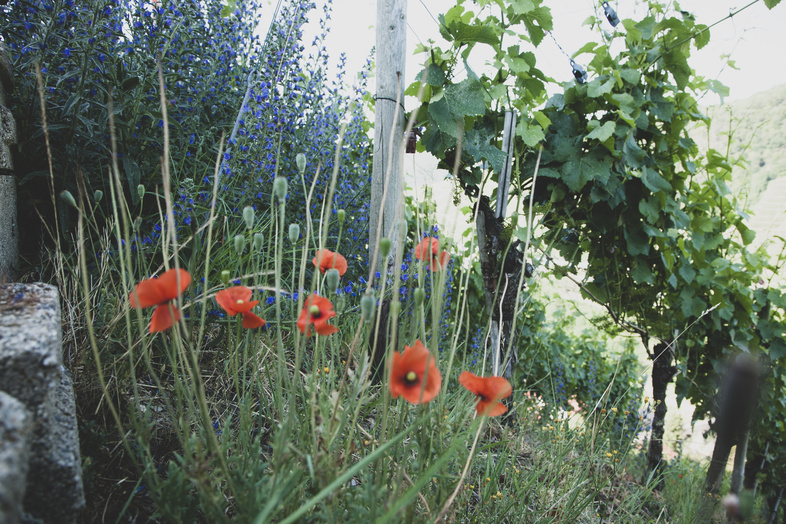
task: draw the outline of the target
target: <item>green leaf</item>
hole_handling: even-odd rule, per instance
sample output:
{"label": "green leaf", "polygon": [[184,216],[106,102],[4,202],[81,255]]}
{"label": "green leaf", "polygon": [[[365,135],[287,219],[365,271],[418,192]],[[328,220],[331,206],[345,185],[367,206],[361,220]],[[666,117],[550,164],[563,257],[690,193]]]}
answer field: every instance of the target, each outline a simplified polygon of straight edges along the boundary
{"label": "green leaf", "polygon": [[710,39],[710,33],[709,29],[706,25],[702,24],[697,24],[695,27],[696,35],[694,38],[694,43],[698,51],[699,50],[706,46]]}
{"label": "green leaf", "polygon": [[553,95],[547,100],[545,105],[545,109],[554,108],[561,110],[564,108],[566,102],[564,94],[558,93]]}
{"label": "green leaf", "polygon": [[487,44],[491,46],[499,46],[499,39],[493,27],[486,25],[478,26],[466,24],[462,22],[455,22],[449,26],[449,30],[455,42],[466,43],[473,43],[475,42]]}
{"label": "green leaf", "polygon": [[476,161],[487,160],[491,165],[494,172],[500,173],[506,159],[505,153],[497,147],[490,143],[493,137],[492,133],[484,128],[467,130],[464,134],[463,146],[466,153],[470,154]]}
{"label": "green leaf", "polygon": [[659,217],[660,206],[656,198],[649,197],[648,198],[640,200],[638,208],[640,213],[645,217],[650,224],[655,224]]}
{"label": "green leaf", "polygon": [[548,128],[552,121],[541,111],[534,111],[532,114],[535,119],[541,126],[544,130]]}
{"label": "green leaf", "polygon": [[599,159],[588,155],[584,155],[575,160],[570,160],[561,167],[562,179],[568,187],[568,188],[575,192],[579,192],[589,181],[597,181],[602,184],[609,179],[612,160],[608,157],[604,156]]}
{"label": "green leaf", "polygon": [[510,4],[512,8],[514,13],[519,14],[525,14],[530,12],[536,8],[532,0],[512,0]]}
{"label": "green leaf", "polygon": [[525,120],[518,121],[516,128],[516,134],[521,137],[526,145],[533,148],[546,138],[542,128],[537,125],[530,125],[530,123]]}
{"label": "green leaf", "polygon": [[630,84],[634,85],[638,85],[640,81],[641,75],[639,71],[634,69],[627,68],[620,70],[620,75],[623,80]]}
{"label": "green leaf", "polygon": [[756,233],[752,230],[748,228],[741,220],[737,225],[737,228],[742,238],[743,245],[747,246],[755,239]]}
{"label": "green leaf", "polygon": [[445,89],[444,98],[448,106],[451,113],[457,117],[483,115],[486,110],[485,95],[481,82],[468,78],[457,84],[452,84]]}
{"label": "green leaf", "polygon": [[777,5],[779,4],[781,0],[764,0],[764,3],[767,8],[771,10],[772,9]]}
{"label": "green leaf", "polygon": [[644,185],[654,193],[661,191],[669,195],[673,190],[670,184],[658,173],[654,170],[648,167],[643,167],[641,179]]}
{"label": "green leaf", "polygon": [[430,152],[439,158],[443,156],[446,150],[457,145],[457,137],[441,131],[435,126],[428,126],[426,129],[420,142],[425,148],[425,150]]}
{"label": "green leaf", "polygon": [[133,204],[136,205],[139,203],[139,194],[137,188],[140,183],[141,172],[139,167],[129,156],[124,156],[122,159],[123,166],[126,176]]}
{"label": "green leaf", "polygon": [[697,275],[696,271],[691,265],[687,263],[683,263],[680,267],[678,271],[680,275],[686,284],[691,284],[694,280]]}
{"label": "green leaf", "polygon": [[[544,177],[556,179],[562,178],[558,170],[553,168],[547,167],[541,167],[539,170],[539,177]],[[41,172],[42,174],[46,174],[46,172]]]}
{"label": "green leaf", "polygon": [[553,22],[550,8],[545,7],[539,7],[530,11],[523,16],[523,21],[532,42],[536,47],[542,42],[546,31],[551,31],[553,28]]}
{"label": "green leaf", "polygon": [[782,338],[777,338],[772,340],[767,352],[771,360],[774,361],[778,360],[782,358],[786,355],[786,345]]}
{"label": "green leaf", "polygon": [[454,137],[458,137],[458,133],[462,122],[451,110],[444,96],[428,104],[428,113],[431,120],[437,127],[440,131]]}
{"label": "green leaf", "polygon": [[645,264],[639,263],[634,264],[634,268],[631,272],[631,277],[635,283],[640,284],[654,284],[654,278],[652,272]]}
{"label": "green leaf", "polygon": [[624,236],[626,240],[628,253],[633,256],[643,255],[647,255],[650,250],[649,241],[650,237],[646,234],[640,226],[636,227],[629,227],[624,230]]}
{"label": "green leaf", "polygon": [[683,90],[687,85],[691,75],[692,70],[687,61],[686,55],[678,48],[674,49],[671,49],[663,53],[663,61],[666,69],[671,72],[679,90]]}
{"label": "green leaf", "polygon": [[612,100],[614,100],[620,109],[626,113],[633,115],[638,107],[636,103],[634,98],[630,94],[626,93],[617,93],[612,95]]}
{"label": "green leaf", "polygon": [[593,42],[588,42],[578,50],[571,56],[575,57],[585,53],[595,54],[595,50],[600,44]]}
{"label": "green leaf", "polygon": [[[437,65],[432,63],[427,66],[426,71],[426,83],[433,86],[441,86],[444,82],[446,77],[444,71]],[[418,75],[418,79],[422,78],[423,74],[422,72]]]}
{"label": "green leaf", "polygon": [[643,164],[644,160],[647,156],[646,152],[641,149],[636,142],[633,135],[631,133],[626,140],[623,149],[623,158],[628,166],[634,169],[639,169]]}
{"label": "green leaf", "polygon": [[589,124],[591,128],[594,122],[595,128],[585,137],[588,139],[596,139],[603,143],[612,136],[616,128],[616,125],[614,121],[608,121],[601,125],[599,121],[593,119]]}
{"label": "green leaf", "polygon": [[674,111],[675,105],[674,103],[669,101],[664,98],[662,89],[659,88],[651,90],[649,98],[652,103],[649,111],[659,119],[670,123]]}
{"label": "green leaf", "polygon": [[601,82],[601,78],[594,78],[588,85],[587,90],[587,94],[589,97],[596,98],[602,96],[611,92],[614,84],[614,78],[607,78],[605,82]]}
{"label": "green leaf", "polygon": [[724,98],[729,96],[731,90],[721,82],[718,80],[712,79],[707,82],[709,90],[719,95],[721,99],[721,104],[723,104]]}

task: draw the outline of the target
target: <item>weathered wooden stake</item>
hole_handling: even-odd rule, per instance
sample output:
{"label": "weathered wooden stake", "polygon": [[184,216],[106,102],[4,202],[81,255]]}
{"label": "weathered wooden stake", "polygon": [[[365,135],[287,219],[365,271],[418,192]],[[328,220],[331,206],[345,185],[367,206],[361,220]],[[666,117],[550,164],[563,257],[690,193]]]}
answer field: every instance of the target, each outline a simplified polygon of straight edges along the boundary
{"label": "weathered wooden stake", "polygon": [[377,261],[377,268],[389,269],[393,264],[397,247],[395,229],[398,219],[402,190],[403,144],[405,123],[404,106],[406,35],[406,0],[377,0],[376,60],[376,91],[374,148],[369,225],[369,261],[373,262],[374,252],[380,238],[386,237],[391,239],[391,249],[386,261]]}

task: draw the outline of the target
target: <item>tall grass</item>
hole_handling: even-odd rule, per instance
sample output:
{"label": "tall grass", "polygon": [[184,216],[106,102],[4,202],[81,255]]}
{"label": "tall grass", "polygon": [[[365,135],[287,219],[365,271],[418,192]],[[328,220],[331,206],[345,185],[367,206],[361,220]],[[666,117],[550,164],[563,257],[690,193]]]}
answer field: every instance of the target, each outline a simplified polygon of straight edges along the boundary
{"label": "tall grass", "polygon": [[[646,522],[659,520],[661,505],[649,490],[624,472],[625,458],[633,451],[630,445],[618,449],[613,426],[614,404],[572,417],[517,389],[503,420],[476,415],[474,396],[459,385],[456,377],[467,365],[467,300],[460,301],[443,322],[448,272],[455,271],[456,297],[466,296],[467,276],[454,265],[436,273],[417,260],[402,273],[402,255],[432,229],[418,214],[412,226],[402,227],[398,268],[392,275],[380,275],[364,297],[342,295],[311,263],[318,247],[340,251],[344,214],[335,214],[338,235],[327,235],[329,223],[315,229],[307,219],[300,235],[290,235],[286,206],[310,208],[319,176],[328,188],[335,184],[338,168],[328,175],[317,172],[303,202],[288,200],[282,179],[275,180],[267,208],[233,214],[218,212],[220,154],[216,161],[210,210],[194,234],[181,239],[175,226],[168,161],[163,162],[163,187],[158,192],[161,223],[166,225],[157,247],[160,267],[130,248],[135,233],[132,210],[120,190],[117,165],[110,171],[110,232],[100,230],[84,198],[80,198],[78,250],[81,262],[70,277],[80,284],[72,318],[84,318],[90,344],[79,348],[75,360],[84,363],[83,379],[94,374],[101,385],[97,411],[110,412],[118,447],[135,483],[123,504],[115,505],[111,519],[143,518],[171,522],[220,522],[236,518],[242,522],[598,522]],[[385,299],[390,300],[397,341],[383,348],[388,363],[393,353],[422,340],[444,374],[440,393],[431,403],[416,405],[390,395],[388,371],[379,384],[372,382],[371,341],[389,327],[374,321]],[[171,268],[185,268],[194,282],[170,304],[182,313],[180,320],[163,332],[149,333],[150,311],[132,307],[130,299],[138,282]],[[253,310],[268,322],[263,329],[243,329],[241,316],[210,317],[218,291],[236,285],[249,286],[260,303]],[[330,322],[339,329],[334,334],[304,336],[295,323],[316,293],[342,306]],[[100,259],[100,267],[88,268],[86,252],[115,252]],[[392,291],[409,287],[413,300],[397,302]],[[331,216],[325,198],[319,211],[325,222]],[[371,301],[371,311],[364,311],[361,301]],[[475,369],[490,369],[484,360]]]}

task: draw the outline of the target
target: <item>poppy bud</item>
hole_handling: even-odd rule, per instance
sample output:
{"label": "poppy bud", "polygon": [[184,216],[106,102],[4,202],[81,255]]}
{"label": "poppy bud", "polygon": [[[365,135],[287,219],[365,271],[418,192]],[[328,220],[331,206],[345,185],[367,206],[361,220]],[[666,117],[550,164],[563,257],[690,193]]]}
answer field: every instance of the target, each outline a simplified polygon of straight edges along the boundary
{"label": "poppy bud", "polygon": [[407,234],[407,223],[405,219],[400,219],[397,224],[399,237],[398,238],[399,245],[403,245]]}
{"label": "poppy bud", "polygon": [[102,200],[103,196],[103,191],[99,190],[96,190],[94,193],[94,199],[97,205]]}
{"label": "poppy bud", "polygon": [[339,224],[343,224],[345,220],[346,213],[344,209],[339,209],[337,212],[337,216],[339,223]]}
{"label": "poppy bud", "polygon": [[143,184],[139,184],[137,187],[137,193],[140,200],[144,197],[145,193],[145,188]]}
{"label": "poppy bud", "polygon": [[254,217],[255,213],[254,208],[250,206],[246,206],[243,210],[243,218],[245,222],[248,229],[252,229],[254,221]]}
{"label": "poppy bud", "polygon": [[140,229],[142,221],[141,217],[138,217],[134,220],[133,225],[133,230],[134,232],[138,232]]}
{"label": "poppy bud", "polygon": [[60,196],[65,203],[75,208],[75,209],[79,209],[72,194],[67,190],[63,190],[60,194]]}
{"label": "poppy bud", "polygon": [[371,294],[365,294],[361,299],[360,303],[360,307],[362,316],[366,323],[370,323],[372,321],[374,308],[376,304],[376,298]]}
{"label": "poppy bud", "polygon": [[303,172],[304,173],[306,166],[306,158],[304,154],[299,152],[296,156],[296,163],[298,170],[302,176]]}
{"label": "poppy bud", "polygon": [[223,270],[220,275],[222,283],[226,286],[229,284],[230,278],[230,272],[227,270]]}
{"label": "poppy bud", "polygon": [[263,247],[264,241],[264,234],[262,233],[255,233],[253,237],[253,243],[254,247],[257,251],[261,251]]}
{"label": "poppy bud", "polygon": [[339,283],[340,277],[339,272],[336,268],[332,268],[326,271],[326,280],[328,289],[331,293],[335,293]]}
{"label": "poppy bud", "polygon": [[385,237],[386,238],[381,238],[380,243],[380,251],[383,258],[386,258],[389,253],[390,253],[391,245],[391,241],[390,239]]}
{"label": "poppy bud", "polygon": [[289,225],[288,236],[290,243],[294,244],[298,241],[300,234],[300,228],[299,224],[294,223]]}
{"label": "poppy bud", "polygon": [[244,250],[245,241],[245,237],[243,235],[239,234],[234,237],[234,247],[237,254],[238,255],[242,255],[242,254]]}
{"label": "poppy bud", "polygon": [[390,303],[390,318],[398,318],[398,317],[400,310],[400,301],[396,299],[397,300],[392,300]]}
{"label": "poppy bud", "polygon": [[339,313],[343,313],[346,308],[346,300],[345,295],[342,294],[337,297],[335,301],[335,310]]}
{"label": "poppy bud", "polygon": [[288,187],[287,179],[283,177],[279,176],[274,179],[273,188],[274,192],[280,202],[284,201],[287,195]]}
{"label": "poppy bud", "polygon": [[416,307],[418,307],[422,305],[425,299],[425,292],[423,288],[419,287],[415,289],[414,294],[414,298]]}

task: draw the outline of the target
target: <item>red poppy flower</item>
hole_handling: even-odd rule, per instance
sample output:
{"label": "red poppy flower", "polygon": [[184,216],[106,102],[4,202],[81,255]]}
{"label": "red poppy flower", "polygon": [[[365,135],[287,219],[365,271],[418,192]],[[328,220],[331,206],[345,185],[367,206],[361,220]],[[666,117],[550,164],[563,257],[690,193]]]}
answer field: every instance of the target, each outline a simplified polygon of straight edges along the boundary
{"label": "red poppy flower", "polygon": [[477,396],[478,401],[476,407],[478,415],[487,415],[493,417],[501,415],[507,411],[507,407],[499,401],[504,398],[509,397],[512,393],[512,388],[509,382],[505,378],[496,376],[486,377],[479,377],[468,371],[463,371],[459,377],[459,381],[464,387]]}
{"label": "red poppy flower", "polygon": [[446,268],[450,258],[450,254],[446,251],[439,252],[439,243],[438,239],[429,237],[422,240],[415,248],[415,258],[419,260],[427,261],[432,272],[441,270]]}
{"label": "red poppy flower", "polygon": [[393,399],[402,396],[409,402],[413,404],[424,404],[434,399],[440,391],[442,380],[441,375],[436,365],[436,359],[420,340],[416,340],[412,347],[406,346],[403,353],[394,352],[391,365],[390,390]]}
{"label": "red poppy flower", "polygon": [[298,327],[306,336],[310,336],[310,331],[309,326],[313,324],[315,332],[320,335],[329,335],[338,331],[337,327],[327,323],[328,320],[336,315],[331,302],[326,298],[315,295],[311,295],[307,300],[297,322]]}
{"label": "red poppy flower", "polygon": [[169,328],[180,319],[180,313],[176,307],[169,302],[176,298],[187,288],[191,281],[189,273],[183,269],[170,269],[157,278],[145,279],[137,284],[129,297],[131,306],[135,308],[144,308],[157,306],[153,314],[149,328],[150,333],[163,331]]}
{"label": "red poppy flower", "polygon": [[339,254],[326,249],[322,249],[317,251],[316,257],[312,259],[314,266],[320,269],[323,274],[329,269],[334,268],[338,270],[339,275],[343,275],[347,270],[348,266],[345,257]]}
{"label": "red poppy flower", "polygon": [[251,329],[264,326],[266,322],[261,318],[255,314],[249,311],[260,302],[257,300],[251,302],[252,290],[244,286],[235,286],[220,291],[216,294],[215,299],[219,306],[230,316],[241,314],[244,318],[242,324],[244,328]]}

